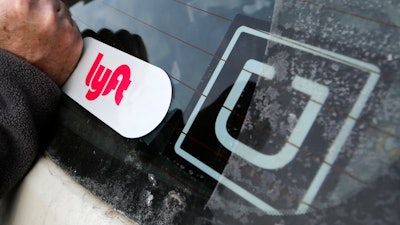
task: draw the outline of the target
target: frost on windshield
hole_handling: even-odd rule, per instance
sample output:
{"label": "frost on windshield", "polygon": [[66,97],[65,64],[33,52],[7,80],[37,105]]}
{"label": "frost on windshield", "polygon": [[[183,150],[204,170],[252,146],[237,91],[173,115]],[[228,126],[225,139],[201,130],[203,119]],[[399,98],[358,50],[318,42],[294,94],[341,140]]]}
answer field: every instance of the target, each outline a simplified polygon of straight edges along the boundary
{"label": "frost on windshield", "polygon": [[[273,80],[259,79],[237,140],[261,153],[272,156],[278,153],[286,143],[311,97],[294,89],[291,84],[295,76],[303,77],[328,88],[329,94],[307,135],[293,160],[282,168],[271,170],[261,168],[233,153],[222,175],[241,187],[277,211],[268,209],[243,198],[238,193],[222,184],[218,185],[206,207],[213,212],[215,224],[233,223],[248,224],[257,224],[267,217],[277,224],[290,224],[298,218],[305,224],[321,224],[321,222],[352,224],[374,223],[379,224],[396,224],[400,222],[398,214],[400,197],[399,189],[400,181],[399,161],[400,157],[400,111],[399,90],[400,32],[398,24],[400,5],[388,0],[355,2],[351,1],[276,1],[272,27],[272,33],[361,61],[380,69],[379,79],[362,107],[360,116],[353,116],[354,106],[366,95],[365,86],[369,85],[367,81],[371,73],[368,69],[362,69],[348,62],[308,53],[278,43],[268,42],[264,62],[274,67],[276,74]],[[331,163],[326,156],[339,143],[341,138],[343,142],[335,159]],[[322,178],[317,176],[323,167],[329,167],[329,171],[319,186],[314,185],[314,181]],[[343,130],[354,121],[351,132],[343,138]],[[290,216],[285,219],[267,216],[277,214]],[[313,193],[312,188],[319,187],[318,192]],[[303,214],[302,208],[307,208],[307,213]]]}
{"label": "frost on windshield", "polygon": [[[111,207],[117,210],[121,213],[129,217],[139,224],[152,224],[157,225],[174,224],[178,223],[182,213],[187,209],[187,203],[186,196],[188,192],[172,187],[163,183],[158,183],[158,176],[151,173],[146,174],[140,171],[145,170],[143,165],[138,165],[141,163],[134,163],[135,167],[123,167],[117,166],[118,162],[113,162],[113,160],[103,161],[101,173],[108,173],[107,179],[102,180],[98,180],[78,174],[67,167],[63,168],[68,171],[78,182],[107,203]],[[58,163],[57,159],[52,159]]]}

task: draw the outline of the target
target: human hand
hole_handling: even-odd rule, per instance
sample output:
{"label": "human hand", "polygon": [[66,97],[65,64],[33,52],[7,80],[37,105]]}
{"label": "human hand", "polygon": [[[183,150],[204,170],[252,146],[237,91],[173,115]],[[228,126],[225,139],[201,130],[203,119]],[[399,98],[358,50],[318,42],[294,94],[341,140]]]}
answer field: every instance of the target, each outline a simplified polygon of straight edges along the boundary
{"label": "human hand", "polygon": [[23,58],[41,70],[57,84],[62,85],[69,77],[78,62],[82,52],[83,43],[81,35],[75,23],[72,19],[69,11],[65,4],[60,0],[0,0],[0,48],[13,53]]}

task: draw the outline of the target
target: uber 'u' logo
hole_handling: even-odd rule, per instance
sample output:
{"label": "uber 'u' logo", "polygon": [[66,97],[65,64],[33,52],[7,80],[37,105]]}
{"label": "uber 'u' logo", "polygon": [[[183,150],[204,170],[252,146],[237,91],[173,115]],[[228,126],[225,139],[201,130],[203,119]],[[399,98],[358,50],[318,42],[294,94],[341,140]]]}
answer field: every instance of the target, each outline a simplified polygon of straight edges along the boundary
{"label": "uber 'u' logo", "polygon": [[[221,58],[211,66],[211,76],[195,106],[184,128],[175,145],[175,152],[240,197],[267,213],[278,215],[287,213],[293,214],[306,212],[313,204],[345,143],[379,79],[379,69],[373,65],[342,55],[244,26],[240,26],[232,34],[231,40],[226,45]],[[290,190],[287,195],[273,195],[269,192],[273,189],[276,182],[267,180],[263,175],[278,178],[282,189]],[[234,173],[230,173],[225,170],[231,154],[237,158],[248,163],[237,167]],[[254,97],[248,95],[254,92],[257,80],[262,80],[267,87]],[[243,123],[250,124],[253,130],[258,130],[242,138]],[[292,127],[287,128],[286,132],[281,132],[285,119],[293,117]],[[274,95],[275,103],[261,104],[267,101],[267,93]],[[311,156],[305,153],[310,153],[318,160],[308,160]],[[325,124],[329,118],[332,130]],[[291,203],[286,202],[290,193]],[[258,104],[251,105],[256,99]],[[250,117],[253,121],[244,121]]]}

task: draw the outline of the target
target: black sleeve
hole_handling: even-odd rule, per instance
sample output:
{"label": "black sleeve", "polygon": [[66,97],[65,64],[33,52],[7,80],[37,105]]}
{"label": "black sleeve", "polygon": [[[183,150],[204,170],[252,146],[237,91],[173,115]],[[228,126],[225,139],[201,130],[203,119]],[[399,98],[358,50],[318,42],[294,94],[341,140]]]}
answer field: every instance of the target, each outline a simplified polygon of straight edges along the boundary
{"label": "black sleeve", "polygon": [[40,138],[45,135],[51,118],[53,113],[56,108],[60,94],[60,90],[55,83],[50,80],[47,76],[36,68],[25,61],[5,51],[0,49],[0,198],[16,184],[25,174],[28,171],[36,156],[41,143]]}

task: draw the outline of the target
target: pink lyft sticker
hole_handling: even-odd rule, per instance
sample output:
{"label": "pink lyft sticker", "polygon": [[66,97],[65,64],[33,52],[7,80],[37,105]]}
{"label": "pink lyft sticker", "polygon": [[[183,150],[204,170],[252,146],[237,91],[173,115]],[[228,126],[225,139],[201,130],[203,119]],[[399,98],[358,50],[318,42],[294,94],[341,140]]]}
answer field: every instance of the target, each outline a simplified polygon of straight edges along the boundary
{"label": "pink lyft sticker", "polygon": [[137,138],[146,135],[157,127],[165,116],[168,111],[171,102],[172,94],[172,88],[170,80],[167,74],[161,69],[144,61],[125,53],[92,38],[88,37],[84,39],[84,48],[82,57],[74,71],[63,87],[63,91],[70,97],[94,115],[121,135],[128,138]]}

